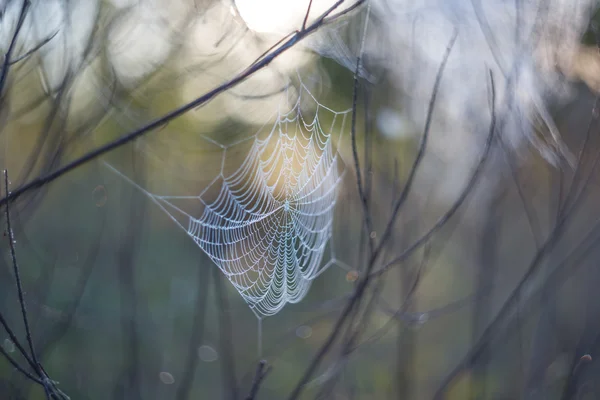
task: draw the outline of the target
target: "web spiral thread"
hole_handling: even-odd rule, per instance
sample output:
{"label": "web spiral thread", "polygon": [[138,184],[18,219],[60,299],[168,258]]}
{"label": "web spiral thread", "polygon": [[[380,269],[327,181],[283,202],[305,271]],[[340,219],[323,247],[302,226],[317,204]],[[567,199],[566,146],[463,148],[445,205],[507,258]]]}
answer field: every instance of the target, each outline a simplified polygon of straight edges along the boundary
{"label": "web spiral thread", "polygon": [[[206,140],[223,148],[221,172],[199,196],[162,196],[149,193],[127,178],[166,212],[195,242],[221,270],[259,318],[276,314],[288,303],[298,303],[305,297],[313,280],[336,260],[333,254],[328,263],[323,263],[324,252],[331,237],[337,193],[343,174],[343,165],[333,143],[334,138],[340,139],[350,110],[336,112],[320,104],[302,82],[296,100],[291,106],[282,105],[268,131],[262,130],[250,137],[227,146],[216,143],[211,139]],[[228,148],[250,140],[253,145],[238,169],[229,175],[224,173],[224,163]],[[199,216],[191,215],[174,204],[177,199],[199,200],[204,210]],[[304,118],[303,107],[308,100],[315,106],[314,117]],[[320,116],[327,113],[331,122],[324,128]],[[218,191],[215,199],[208,200],[206,194],[209,189]],[[181,215],[188,223],[181,223]],[[282,112],[284,106],[289,110]]]}

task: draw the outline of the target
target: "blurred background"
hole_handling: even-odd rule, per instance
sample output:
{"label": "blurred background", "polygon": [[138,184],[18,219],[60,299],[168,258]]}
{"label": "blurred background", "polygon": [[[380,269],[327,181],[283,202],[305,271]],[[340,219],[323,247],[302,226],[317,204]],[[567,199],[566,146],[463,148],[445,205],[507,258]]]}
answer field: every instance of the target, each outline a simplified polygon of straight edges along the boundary
{"label": "blurred background", "polygon": [[[597,92],[600,79],[595,1],[523,0],[512,3],[468,1],[345,1],[320,21],[334,1],[101,0],[0,1],[0,45],[7,56],[0,79],[0,167],[7,170],[12,191],[39,177],[44,177],[93,150],[166,115],[239,75],[289,33],[315,26],[311,34],[240,83],[134,140],[8,202],[18,262],[35,352],[48,375],[72,399],[239,399],[250,395],[260,359],[271,367],[254,398],[391,399],[600,399],[600,308],[595,300],[600,277],[598,157],[599,153]],[[287,305],[273,316],[258,318],[217,265],[160,205],[160,196],[197,196],[208,203],[219,195],[219,179],[242,169],[253,145],[279,129],[291,136],[285,117],[320,121],[319,131],[337,154],[340,176],[329,242],[325,242],[321,270],[302,301]],[[0,243],[0,312],[24,347],[26,342],[3,207]],[[0,399],[46,399],[44,390],[0,356]],[[0,347],[33,374],[8,333],[0,330]],[[196,219],[203,214],[203,202],[193,199],[176,205]]]}

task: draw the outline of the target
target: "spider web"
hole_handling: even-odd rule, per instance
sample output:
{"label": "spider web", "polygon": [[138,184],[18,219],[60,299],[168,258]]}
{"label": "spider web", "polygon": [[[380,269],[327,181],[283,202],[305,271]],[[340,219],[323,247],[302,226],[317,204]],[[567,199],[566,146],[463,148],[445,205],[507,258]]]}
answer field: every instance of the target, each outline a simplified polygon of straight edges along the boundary
{"label": "spider web", "polygon": [[[295,96],[289,88],[274,117],[272,125],[266,125],[253,135],[228,145],[224,145],[208,137],[200,135],[207,142],[222,149],[220,172],[198,196],[157,195],[149,192],[113,167],[107,166],[144,193],[193,239],[226,276],[259,319],[277,313],[288,303],[298,303],[305,297],[313,280],[328,267],[337,262],[332,247],[330,261],[323,263],[324,254],[332,235],[334,212],[339,185],[344,175],[344,165],[333,144],[341,139],[350,110],[337,112],[319,103],[301,80]],[[225,157],[234,147],[250,141],[250,148],[238,169],[228,174],[225,168]],[[204,211],[191,214],[178,205],[181,200],[192,201]],[[307,104],[314,110],[308,113]],[[323,123],[326,118],[332,122]]]}

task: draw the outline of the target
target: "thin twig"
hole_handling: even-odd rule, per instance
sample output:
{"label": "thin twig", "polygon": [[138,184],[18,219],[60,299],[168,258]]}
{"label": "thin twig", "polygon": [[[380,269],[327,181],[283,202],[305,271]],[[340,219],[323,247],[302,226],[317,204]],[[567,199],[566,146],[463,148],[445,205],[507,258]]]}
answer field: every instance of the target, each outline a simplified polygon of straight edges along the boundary
{"label": "thin twig", "polygon": [[11,356],[4,348],[1,344],[0,347],[0,352],[9,362],[16,369],[21,373],[24,375],[29,379],[41,385],[43,385],[42,381],[32,375],[21,367]]}
{"label": "thin twig", "polygon": [[22,55],[13,60],[9,60],[9,65],[13,65],[16,64],[30,56],[41,48],[53,39],[59,32],[59,30],[55,32],[50,36],[43,40],[37,45],[33,48]]}
{"label": "thin twig", "polygon": [[20,32],[24,22],[27,12],[29,8],[30,4],[29,0],[24,0],[22,6],[16,28],[11,40],[9,47],[5,55],[2,68],[2,72],[0,74],[0,94],[3,92],[6,81],[11,63],[11,57],[17,42],[17,38]]}
{"label": "thin twig", "polygon": [[[1,347],[0,351],[11,364],[20,372],[29,379],[42,386],[47,399],[69,399],[69,397],[56,387],[56,382],[52,381],[41,364],[38,360],[33,344],[26,309],[18,264],[16,255],[14,234],[12,229],[9,204],[7,202],[6,207],[6,213],[7,233],[9,241],[9,245],[18,294],[20,306],[25,328],[26,337],[31,354],[28,354],[16,337],[8,325],[2,314],[0,312],[0,323],[8,334],[12,342],[18,349],[32,369],[38,376],[37,378],[19,366],[13,358]],[[9,195],[9,187],[8,172],[4,169],[4,182],[7,195]]]}
{"label": "thin twig", "polygon": [[[22,316],[26,334],[26,338],[30,351],[32,359],[35,365],[39,367],[39,362],[34,348],[29,324],[28,320],[26,307],[19,269],[16,256],[14,234],[12,230],[9,207],[7,203],[5,209],[6,220],[12,264],[15,277],[19,301]],[[9,192],[9,183],[7,170],[4,170],[4,182],[7,195]]]}
{"label": "thin twig", "polygon": [[36,371],[36,366],[31,358],[27,352],[17,339],[16,336],[8,324],[4,317],[0,312],[0,323],[8,334],[10,339],[20,352],[34,371]]}
{"label": "thin twig", "polygon": [[410,170],[407,180],[399,197],[394,207],[392,214],[380,241],[379,245],[375,251],[374,260],[380,254],[391,234],[397,216],[402,206],[407,199],[413,185],[417,170],[423,159],[426,150],[437,97],[443,74],[447,62],[449,58],[450,54],[458,36],[458,31],[455,30],[446,48],[446,50],[439,67],[435,80],[432,94],[430,98],[425,125],[418,152]]}
{"label": "thin twig", "polygon": [[314,0],[309,0],[309,2],[305,16],[302,26],[302,30],[305,30],[306,28],[307,22],[309,18],[310,13],[313,1]]}
{"label": "thin twig", "polygon": [[[569,209],[573,209],[571,202],[574,203],[573,196],[578,197],[575,193],[576,182],[582,172],[585,152],[591,139],[594,124],[598,119],[598,109],[600,106],[600,96],[597,96],[595,100],[591,117],[588,122],[585,137],[577,157],[578,160],[574,170],[573,176],[570,182],[569,182],[565,197],[561,202],[559,197],[559,208],[557,218],[557,222],[564,219]],[[586,185],[584,185],[579,193],[580,195]]]}
{"label": "thin twig", "polygon": [[413,281],[408,288],[408,293],[406,293],[399,309],[395,310],[385,324],[362,342],[358,344],[354,347],[354,351],[360,347],[368,343],[375,342],[384,336],[394,324],[391,324],[407,311],[409,307],[423,275],[423,269],[429,259],[430,253],[430,246],[427,246],[424,251],[423,257],[417,268],[414,280]]}
{"label": "thin twig", "polygon": [[379,275],[384,273],[389,270],[392,266],[403,261],[412,255],[413,252],[422,246],[440,229],[444,226],[451,217],[455,214],[471,192],[476,184],[486,162],[491,149],[496,129],[496,115],[494,107],[495,101],[495,87],[492,72],[489,71],[490,76],[491,88],[492,113],[488,136],[482,155],[464,190],[452,206],[447,211],[444,215],[442,215],[429,231],[424,234],[398,256],[384,265],[379,269],[373,272],[373,275]]}
{"label": "thin twig", "polygon": [[255,400],[256,397],[260,388],[260,386],[264,379],[268,374],[271,370],[271,367],[266,364],[268,363],[264,360],[260,360],[257,366],[256,371],[251,389],[248,395],[244,400]]}
{"label": "thin twig", "polygon": [[[360,57],[358,57],[356,65],[356,71],[354,75],[354,85],[352,101],[351,128],[351,144],[355,170],[356,174],[356,180],[357,188],[363,211],[363,217],[365,224],[365,228],[367,231],[367,237],[369,237],[372,229],[371,215],[368,209],[368,204],[365,191],[363,186],[362,173],[358,153],[356,137],[356,126],[357,112],[358,90],[359,85],[358,76],[360,68]],[[372,244],[370,257],[373,251]],[[373,243],[369,238],[369,244]]]}
{"label": "thin twig", "polygon": [[[364,93],[364,122],[365,126],[364,137],[364,152],[365,172],[364,179],[365,177],[364,194],[369,212],[370,214],[370,204],[372,203],[371,196],[372,198],[373,159],[372,155],[373,150],[372,119],[370,113],[369,91],[367,86],[365,84]],[[367,234],[369,239],[370,251],[370,255],[374,252],[375,244],[374,227],[372,225],[367,227]],[[369,214],[370,220],[372,218]]]}

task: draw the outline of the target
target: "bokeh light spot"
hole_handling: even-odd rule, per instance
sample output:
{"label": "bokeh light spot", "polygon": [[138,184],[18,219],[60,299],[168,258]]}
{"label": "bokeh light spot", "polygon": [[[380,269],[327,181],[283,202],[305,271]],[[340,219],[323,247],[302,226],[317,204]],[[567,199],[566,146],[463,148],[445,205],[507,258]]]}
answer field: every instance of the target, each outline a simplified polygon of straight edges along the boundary
{"label": "bokeh light spot", "polygon": [[303,326],[299,326],[296,330],[296,335],[300,338],[305,339],[309,338],[312,334],[312,329],[311,327],[306,325],[301,325]]}
{"label": "bokeh light spot", "polygon": [[198,348],[198,355],[201,360],[205,362],[213,362],[217,360],[218,358],[218,354],[216,350],[212,347],[208,345],[203,345]]}
{"label": "bokeh light spot", "polygon": [[5,351],[9,353],[13,353],[15,350],[15,346],[13,342],[8,338],[6,338],[3,343],[3,347],[5,350]]}
{"label": "bokeh light spot", "polygon": [[359,276],[358,271],[354,270],[350,270],[346,275],[346,278],[347,282],[354,282],[357,280]]}
{"label": "bokeh light spot", "polygon": [[164,371],[159,373],[159,378],[162,383],[169,385],[173,384],[175,381],[173,375],[168,372],[167,372]]}

